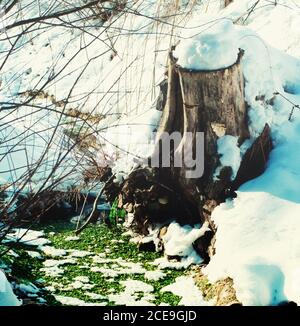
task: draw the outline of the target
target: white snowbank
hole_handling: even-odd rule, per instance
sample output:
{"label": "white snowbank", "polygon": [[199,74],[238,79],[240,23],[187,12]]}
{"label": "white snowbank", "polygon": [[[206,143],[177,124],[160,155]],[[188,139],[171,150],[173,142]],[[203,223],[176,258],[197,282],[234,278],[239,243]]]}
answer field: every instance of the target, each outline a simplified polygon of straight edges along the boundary
{"label": "white snowbank", "polygon": [[12,288],[10,284],[7,280],[5,275],[0,269],[0,306],[19,306],[21,305],[21,301],[19,301],[13,292]]}
{"label": "white snowbank", "polygon": [[57,266],[47,267],[41,268],[41,271],[45,273],[46,276],[53,277],[60,277],[64,272],[64,270],[58,266],[56,265]]}
{"label": "white snowbank", "polygon": [[176,270],[186,269],[190,266],[194,264],[201,264],[203,260],[195,251],[187,257],[181,257],[180,261],[175,260],[171,260],[166,257],[157,258],[152,264],[160,269],[178,269]]}
{"label": "white snowbank", "polygon": [[24,293],[31,294],[36,294],[40,291],[39,288],[32,283],[27,283],[29,284],[20,284],[16,286],[21,291]]}
{"label": "white snowbank", "polygon": [[182,297],[181,302],[180,300],[179,305],[186,306],[205,306],[212,305],[212,303],[204,300],[201,292],[195,284],[195,283],[192,277],[185,276],[181,276],[176,279],[174,283],[167,286],[161,289],[161,292],[170,292],[178,296]]}
{"label": "white snowbank", "polygon": [[39,252],[35,251],[26,251],[29,256],[33,258],[42,260],[43,258],[43,257]]}
{"label": "white snowbank", "polygon": [[61,290],[66,291],[70,291],[74,289],[78,290],[79,289],[85,290],[89,290],[93,289],[96,285],[95,284],[91,284],[87,282],[83,282],[79,280],[75,280],[75,281],[69,284]]}
{"label": "white snowbank", "polygon": [[291,300],[300,303],[300,240],[298,235],[300,231],[299,214],[300,204],[285,200],[266,192],[239,192],[238,197],[234,202],[228,202],[217,208],[213,215],[214,219],[218,226],[216,248],[216,254],[205,270],[212,282],[229,276],[233,278],[238,299],[245,305],[275,305],[286,300]]}
{"label": "white snowbank", "polygon": [[74,278],[75,281],[79,281],[83,283],[89,283],[90,281],[88,276],[78,276]]}

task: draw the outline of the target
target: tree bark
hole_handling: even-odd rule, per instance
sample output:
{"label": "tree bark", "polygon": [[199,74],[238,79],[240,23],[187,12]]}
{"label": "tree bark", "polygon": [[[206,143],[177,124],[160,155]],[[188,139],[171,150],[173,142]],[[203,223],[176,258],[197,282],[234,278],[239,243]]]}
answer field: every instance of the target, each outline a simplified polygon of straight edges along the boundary
{"label": "tree bark", "polygon": [[[157,137],[157,144],[153,154],[157,156],[161,149],[159,145],[161,137],[164,133],[181,132],[182,138],[180,145],[170,155],[182,154],[184,148],[188,148],[195,153],[196,141],[196,135],[199,131],[205,134],[204,165],[204,175],[200,178],[187,178],[188,168],[184,163],[182,169],[174,166],[167,170],[161,167],[162,173],[169,173],[171,178],[177,180],[186,197],[195,205],[202,206],[206,200],[223,198],[224,192],[230,185],[232,171],[225,167],[221,170],[219,180],[215,181],[214,174],[219,164],[219,158],[217,146],[218,139],[226,134],[238,137],[240,145],[249,135],[247,124],[247,110],[244,95],[244,80],[241,65],[241,59],[244,51],[240,50],[237,62],[230,67],[213,71],[202,71],[188,70],[178,66],[171,52],[169,62],[169,82],[167,102],[163,114]],[[186,134],[193,134],[192,145]]]}
{"label": "tree bark", "polygon": [[227,7],[231,2],[232,4],[233,0],[224,0],[224,7]]}

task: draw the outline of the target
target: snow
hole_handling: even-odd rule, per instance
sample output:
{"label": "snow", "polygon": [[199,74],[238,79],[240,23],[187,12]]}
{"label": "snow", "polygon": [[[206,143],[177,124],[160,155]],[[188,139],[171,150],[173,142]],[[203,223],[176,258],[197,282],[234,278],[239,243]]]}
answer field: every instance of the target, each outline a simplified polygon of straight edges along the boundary
{"label": "snow", "polygon": [[73,258],[66,258],[64,259],[58,260],[52,259],[48,259],[43,262],[43,266],[45,266],[40,270],[44,272],[45,272],[46,275],[52,277],[57,277],[61,276],[64,272],[63,268],[61,268],[61,266],[66,265],[73,265],[77,263],[77,260]]}
{"label": "snow", "polygon": [[[141,281],[135,280],[128,280],[124,281],[121,281],[120,284],[125,287],[124,291],[118,294],[108,294],[108,300],[115,303],[116,305],[137,306],[148,306],[155,305],[151,301],[155,301],[155,296],[151,292],[155,291],[154,290],[153,286],[150,285]],[[139,300],[135,294],[142,294],[142,296]]]}
{"label": "snow", "polygon": [[[299,212],[300,206],[299,202],[290,201],[267,192],[252,191],[248,188],[254,187],[250,184],[244,186],[244,191],[239,192],[235,200],[222,205],[215,210],[213,217],[218,227],[216,246],[217,250],[215,255],[205,271],[212,282],[230,276],[234,281],[234,286],[237,292],[237,297],[244,305],[276,305],[283,301],[290,300],[300,304],[300,250],[300,243],[298,235],[300,231]],[[262,177],[252,182],[258,184]]]}
{"label": "snow", "polygon": [[[179,64],[186,69],[213,70],[230,66],[236,61],[239,48],[245,49],[245,53],[241,63],[245,79],[245,93],[247,104],[251,138],[239,148],[235,138],[220,131],[218,149],[222,166],[231,166],[235,175],[244,152],[261,132],[267,122],[271,127],[274,146],[266,172],[258,178],[245,184],[239,189],[237,198],[218,207],[212,215],[217,226],[216,253],[205,271],[211,281],[232,276],[238,298],[243,304],[256,305],[273,305],[285,300],[293,300],[300,304],[299,222],[297,216],[300,203],[300,155],[298,150],[300,143],[300,111],[295,110],[292,119],[288,120],[293,105],[274,92],[279,92],[295,104],[300,104],[300,52],[300,37],[299,8],[297,1],[279,0],[277,5],[267,0],[261,0],[249,16],[250,8],[255,4],[256,0],[235,0],[229,7],[220,10],[219,1],[202,2],[193,9],[193,13],[175,24],[172,44],[180,40],[175,52]],[[118,173],[117,180],[125,176],[135,165],[132,158],[136,156],[146,157],[151,149],[151,131],[156,128],[160,115],[154,108],[158,83],[164,76],[171,27],[166,24],[160,26],[160,33],[148,33],[153,27],[146,18],[128,14],[127,19],[114,23],[114,28],[122,27],[137,31],[112,36],[118,55],[110,62],[109,55],[97,56],[109,49],[102,41],[78,30],[71,33],[67,27],[49,28],[35,38],[24,47],[15,51],[4,67],[2,74],[1,102],[20,100],[19,93],[40,86],[53,73],[50,68],[55,60],[61,68],[80,47],[82,38],[93,43],[72,60],[58,83],[50,83],[47,91],[60,100],[65,98],[72,85],[79,68],[90,58],[94,58],[74,90],[69,103],[85,111],[94,110],[98,113],[108,114],[98,127],[106,130],[98,135],[101,140],[109,140],[106,150],[114,162],[113,171]],[[168,261],[165,256],[154,263],[161,268],[185,268],[194,263],[202,263],[201,259],[193,249],[192,244],[202,234],[201,228],[173,224],[163,239],[167,256],[182,256],[181,261]],[[26,119],[8,128],[7,132],[24,132],[33,122],[37,123],[33,131],[35,135],[57,122],[57,115],[44,117],[42,112],[38,112],[30,119]],[[105,262],[99,257],[93,261],[100,264],[117,263],[120,270],[102,266],[91,267],[106,274],[114,272],[118,275],[139,270],[139,266],[120,266],[119,262]],[[30,233],[26,234],[22,231],[24,242],[40,246],[46,245],[43,235]],[[49,133],[43,133],[44,141],[39,138],[35,153],[27,151],[33,163],[42,155],[39,149],[49,140]],[[51,265],[43,269],[50,275],[61,275],[63,270],[58,264]],[[17,152],[10,156],[16,167],[24,165],[24,154]],[[116,301],[124,302],[131,297],[129,303],[137,303],[128,289],[121,297],[115,297]],[[157,8],[150,2],[142,9],[151,16]],[[53,144],[48,159],[57,157],[57,146]],[[2,54],[10,48],[9,42],[1,42]],[[9,174],[0,178],[8,182],[17,177]],[[7,170],[8,162],[1,162],[1,170]],[[25,15],[32,16],[33,7],[29,7]],[[14,117],[2,119],[8,126]],[[45,100],[37,99],[35,104],[45,105]],[[61,137],[60,131],[54,143],[60,143]],[[21,235],[12,234],[10,239],[16,240]],[[95,156],[100,163],[102,158],[98,151]],[[178,280],[181,286],[189,282]],[[175,27],[181,24],[186,29]],[[7,145],[11,147],[16,144],[12,142]],[[17,115],[21,116],[24,112],[20,111]],[[92,27],[88,32],[95,32]]]}
{"label": "snow", "polygon": [[46,267],[52,267],[56,266],[71,265],[69,264],[73,265],[77,263],[76,259],[70,258],[64,258],[66,259],[56,260],[52,259],[48,259],[43,262],[43,265]]}
{"label": "snow", "polygon": [[62,289],[64,291],[70,291],[74,289],[77,290],[81,289],[84,290],[89,290],[93,289],[96,285],[95,284],[91,284],[86,282],[78,281],[80,280],[75,280],[75,281],[71,283],[67,286]]}
{"label": "snow", "polygon": [[164,251],[167,256],[178,256],[186,258],[187,257],[192,257],[195,264],[203,262],[202,261],[201,257],[197,255],[193,247],[193,243],[198,239],[205,234],[205,232],[209,230],[208,224],[205,223],[202,227],[198,226],[193,227],[189,225],[182,226],[175,222],[170,224],[166,233],[162,238],[164,245]]}
{"label": "snow", "polygon": [[201,292],[195,284],[195,283],[192,277],[185,276],[181,276],[181,277],[176,278],[175,283],[169,285],[161,289],[161,292],[170,292],[177,296],[181,297],[181,299],[179,303],[179,305],[184,306],[207,306],[212,305],[212,303],[204,300]]}
{"label": "snow", "polygon": [[69,256],[79,258],[83,258],[89,256],[91,256],[93,253],[89,251],[79,250],[70,249],[69,251],[68,249],[69,255]]}
{"label": "snow", "polygon": [[56,265],[57,266],[47,267],[41,268],[41,271],[45,273],[46,276],[53,277],[60,277],[64,272],[64,270],[58,266]]}
{"label": "snow", "polygon": [[109,278],[114,278],[123,275],[143,274],[147,271],[146,270],[142,265],[143,264],[137,263],[127,262],[121,259],[111,260],[102,259],[100,260],[96,260],[98,264],[99,263],[104,263],[111,262],[109,263],[116,262],[117,264],[110,267],[112,268],[104,267],[99,267],[95,266],[91,267],[91,271],[97,273],[101,273],[104,277]]}
{"label": "snow", "polygon": [[7,234],[5,240],[2,242],[17,242],[25,244],[29,246],[37,247],[41,247],[46,245],[50,243],[50,240],[42,237],[45,235],[43,231],[36,231],[25,229],[20,228],[18,229],[14,229],[13,232]]}
{"label": "snow", "polygon": [[41,249],[42,252],[47,256],[55,257],[59,257],[67,255],[67,251],[63,249],[59,249],[49,246],[43,246]]}
{"label": "snow", "polygon": [[43,257],[39,252],[33,251],[26,251],[29,256],[33,258],[40,259],[41,259],[42,261]]}
{"label": "snow", "polygon": [[[239,189],[236,199],[228,201],[215,209],[212,217],[217,226],[216,253],[204,271],[212,282],[229,277],[233,279],[237,297],[244,305],[276,305],[285,300],[290,300],[300,303],[299,289],[300,279],[299,241],[298,237],[300,225],[298,217],[300,201],[299,193],[300,185],[299,166],[300,162],[299,145],[300,123],[298,109],[294,113],[290,122],[288,121],[293,105],[280,95],[274,96],[277,91],[292,103],[300,104],[300,62],[297,58],[300,52],[299,39],[299,7],[287,1],[282,1],[276,6],[261,1],[258,8],[250,15],[246,26],[230,25],[230,22],[216,22],[217,26],[204,30],[187,43],[183,42],[178,46],[180,64],[187,68],[203,69],[208,70],[223,67],[233,60],[233,49],[242,48],[246,51],[241,63],[245,78],[245,94],[249,109],[249,117],[251,138],[244,147],[238,148],[236,139],[228,135],[219,138],[218,149],[222,166],[231,166],[235,174],[239,166],[241,156],[251,141],[260,134],[267,122],[271,127],[274,146],[266,171],[262,176],[245,184]],[[217,12],[211,9],[210,14],[216,17],[238,18],[255,2],[245,1],[236,1],[223,11]],[[212,58],[214,48],[220,60],[205,61],[209,58],[210,49]],[[214,34],[210,40],[209,35],[220,28],[226,33]]]}
{"label": "snow", "polygon": [[43,298],[38,297],[37,300],[38,303],[41,304],[47,304],[47,301]]}
{"label": "snow", "polygon": [[10,284],[7,280],[5,275],[0,269],[0,306],[19,306],[22,304],[21,303],[14,294],[12,288]]}
{"label": "snow", "polygon": [[105,306],[108,304],[104,302],[100,303],[92,303],[86,302],[77,298],[64,296],[59,295],[55,295],[55,299],[63,305],[72,306]]}
{"label": "snow", "polygon": [[166,277],[167,275],[163,272],[160,270],[157,270],[153,271],[147,271],[144,275],[145,279],[149,281],[158,281]]}
{"label": "snow", "polygon": [[85,295],[89,297],[93,300],[105,300],[108,299],[104,296],[96,293],[86,292]]}
{"label": "snow", "polygon": [[69,236],[64,239],[66,241],[76,241],[80,240],[80,237],[78,236]]}
{"label": "snow", "polygon": [[236,176],[241,163],[241,150],[239,146],[238,145],[238,137],[230,136],[229,134],[218,139],[217,143],[218,147],[218,154],[220,155],[220,159],[221,167],[218,167],[215,173],[217,177],[223,167],[231,167],[232,169],[232,177],[231,175],[232,180],[234,180]]}
{"label": "snow", "polygon": [[195,37],[182,40],[174,53],[174,56],[179,59],[178,64],[186,69],[197,70],[214,70],[231,66],[237,61],[238,55],[238,44],[234,42],[238,36],[231,21],[224,20],[210,28],[206,33],[200,34]]}
{"label": "snow", "polygon": [[85,276],[78,276],[74,278],[75,281],[79,281],[83,283],[89,283],[90,282],[89,277]]}
{"label": "snow", "polygon": [[177,270],[186,269],[190,266],[196,264],[201,264],[203,260],[202,259],[194,250],[189,256],[180,258],[180,261],[174,260],[170,260],[169,258],[165,257],[157,258],[152,264],[160,269],[175,269]]}

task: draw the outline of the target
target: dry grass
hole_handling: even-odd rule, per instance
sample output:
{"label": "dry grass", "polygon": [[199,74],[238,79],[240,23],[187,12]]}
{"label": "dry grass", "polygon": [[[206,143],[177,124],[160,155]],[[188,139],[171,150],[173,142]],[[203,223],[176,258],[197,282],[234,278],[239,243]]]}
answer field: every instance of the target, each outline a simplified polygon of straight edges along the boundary
{"label": "dry grass", "polygon": [[201,267],[195,267],[192,272],[195,281],[198,287],[199,287],[203,294],[204,299],[208,301],[214,300],[216,306],[229,306],[235,304],[239,304],[239,301],[237,299],[235,290],[233,286],[233,280],[229,278],[219,281],[212,285],[208,280],[207,276],[203,275],[202,270],[201,272]]}

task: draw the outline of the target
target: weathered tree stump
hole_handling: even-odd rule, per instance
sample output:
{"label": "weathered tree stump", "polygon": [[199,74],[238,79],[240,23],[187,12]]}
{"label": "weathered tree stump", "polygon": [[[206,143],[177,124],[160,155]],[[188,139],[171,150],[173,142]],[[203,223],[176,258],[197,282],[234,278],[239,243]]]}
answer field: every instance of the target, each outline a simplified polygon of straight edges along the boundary
{"label": "weathered tree stump", "polygon": [[[185,69],[179,66],[171,51],[169,60],[167,87],[162,87],[160,91],[168,93],[161,94],[159,106],[165,105],[157,135],[156,145],[149,162],[158,164],[151,168],[139,168],[130,175],[120,188],[121,198],[121,204],[132,212],[135,217],[136,230],[146,235],[148,226],[152,224],[166,225],[171,219],[175,219],[182,224],[194,224],[208,221],[211,227],[212,232],[207,232],[204,237],[199,239],[195,246],[207,262],[208,258],[208,247],[214,235],[215,227],[210,218],[214,208],[228,197],[233,196],[236,189],[243,183],[257,176],[264,171],[268,155],[272,147],[268,125],[261,136],[252,146],[245,155],[235,181],[233,177],[231,167],[222,167],[216,179],[215,172],[220,163],[217,142],[219,138],[228,135],[237,137],[239,145],[249,136],[247,120],[247,107],[244,94],[244,79],[241,65],[241,61],[244,51],[240,50],[237,60],[233,65],[223,69],[208,71],[197,71]],[[204,133],[204,172],[200,177],[190,178],[191,166],[182,159],[182,165],[177,165],[178,161],[188,152],[196,153],[197,133]],[[179,143],[174,142],[167,153],[161,151],[163,135],[175,133],[180,134]],[[169,155],[170,166],[165,165],[162,159]],[[257,165],[254,169],[249,168],[253,164]]]}
{"label": "weathered tree stump", "polygon": [[[249,135],[247,124],[247,110],[244,95],[244,80],[241,65],[241,59],[244,51],[240,50],[237,62],[230,67],[213,71],[197,71],[184,69],[177,65],[172,53],[170,53],[168,78],[169,78],[167,102],[163,114],[158,132],[156,147],[153,156],[161,155],[160,139],[164,133],[180,132],[183,136],[178,148],[173,149],[172,155],[184,156],[186,149],[195,153],[196,141],[196,133],[201,132],[205,134],[204,147],[204,175],[199,178],[187,178],[187,174],[190,169],[184,163],[182,167],[173,166],[175,159],[171,160],[171,169],[161,167],[161,174],[169,174],[170,178],[177,180],[181,190],[193,205],[200,206],[200,211],[206,200],[223,198],[225,189],[230,188],[232,171],[224,166],[220,173],[219,180],[215,181],[214,175],[219,163],[219,157],[217,149],[217,140],[224,135],[230,135],[238,137],[241,144]],[[192,143],[190,137],[186,137],[187,133],[193,135]],[[202,213],[202,220],[206,220]]]}

